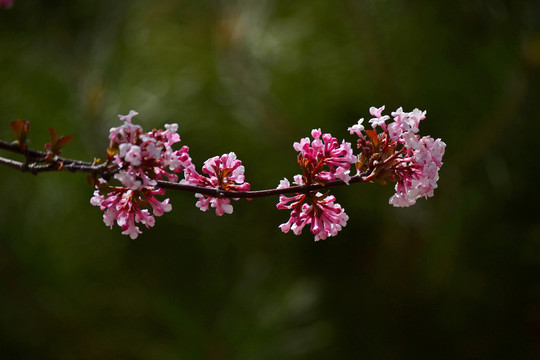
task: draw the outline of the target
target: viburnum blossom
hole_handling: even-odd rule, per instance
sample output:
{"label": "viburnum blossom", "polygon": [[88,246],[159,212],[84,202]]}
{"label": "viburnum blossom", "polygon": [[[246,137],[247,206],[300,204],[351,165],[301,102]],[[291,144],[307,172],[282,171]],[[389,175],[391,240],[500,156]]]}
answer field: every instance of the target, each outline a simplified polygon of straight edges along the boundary
{"label": "viburnum blossom", "polygon": [[328,133],[322,134],[320,129],[313,129],[311,134],[314,139],[311,143],[308,137],[304,138],[293,144],[294,149],[300,153],[298,156],[298,162],[302,169],[306,184],[319,183],[323,184],[328,181],[338,179],[342,180],[347,184],[350,179],[350,167],[356,160],[350,143],[343,141],[340,145],[337,139]]}
{"label": "viburnum blossom", "polygon": [[180,137],[177,133],[178,124],[165,124],[165,130],[161,129],[143,133],[141,126],[132,124],[132,118],[139,114],[132,109],[128,115],[119,115],[120,120],[124,121],[123,126],[111,128],[109,137],[110,141],[109,158],[120,170],[115,174],[115,178],[125,186],[133,190],[139,190],[145,187],[155,187],[158,180],[162,180],[165,176],[169,181],[178,182],[177,173],[181,172],[192,164],[188,153],[189,149],[186,145],[179,150],[173,150],[171,146],[180,141]]}
{"label": "viburnum blossom", "polygon": [[[393,122],[386,124],[390,117],[382,114],[384,106],[380,108],[371,107],[370,112],[374,117],[370,121],[374,130],[364,130],[361,119],[358,123],[348,129],[350,133],[358,135],[358,147],[360,151],[356,167],[360,174],[365,174],[367,179],[385,184],[389,181],[396,181],[395,187],[396,193],[390,198],[389,203],[397,207],[405,207],[415,204],[417,199],[421,197],[431,197],[437,185],[439,170],[441,166],[446,144],[440,139],[435,140],[428,136],[421,138],[418,134],[420,121],[425,119],[426,111],[415,109],[410,112],[404,112],[401,107],[391,114],[393,118]],[[378,127],[383,132],[375,132]]]}
{"label": "viburnum blossom", "polygon": [[[303,174],[294,176],[294,184],[299,185],[307,185],[318,184],[323,185],[329,181],[338,179],[348,184],[350,180],[350,166],[357,161],[350,143],[343,141],[340,145],[337,139],[328,133],[322,134],[321,129],[313,129],[311,133],[314,140],[312,141],[307,137],[293,144],[293,148],[299,152],[298,161]],[[314,191],[306,193],[299,193],[291,197],[281,195],[277,208],[291,210],[289,221],[280,225],[280,229],[285,233],[292,229],[295,234],[299,235],[307,224],[311,225],[310,230],[315,236],[315,241],[325,239],[330,236],[334,236],[346,225],[348,217],[340,205],[335,203],[336,198],[332,195],[324,194]],[[291,187],[289,182],[286,178],[280,182],[278,189]]]}
{"label": "viburnum blossom", "polygon": [[415,204],[417,199],[421,197],[427,198],[433,196],[434,190],[438,187],[437,182],[439,178],[438,172],[442,164],[442,158],[446,144],[440,139],[435,140],[428,136],[419,139],[416,146],[407,150],[409,156],[401,159],[395,166],[395,171],[397,182],[395,187],[396,193],[390,198],[389,203],[397,207],[406,207]]}
{"label": "viburnum blossom", "polygon": [[369,120],[369,121],[373,128],[379,126],[386,130],[386,125],[385,123],[390,117],[386,115],[382,116],[382,111],[384,111],[385,107],[386,106],[383,106],[379,108],[371,107],[370,110],[370,114],[375,117]]}
{"label": "viburnum blossom", "polygon": [[[276,205],[278,209],[286,209],[291,211],[289,220],[278,227],[285,233],[291,230],[298,236],[306,225],[310,225],[310,230],[315,236],[315,241],[323,240],[331,236],[336,236],[339,231],[346,225],[349,218],[339,204],[335,203],[336,198],[332,195],[321,194],[320,192],[313,192],[306,194],[299,193],[291,197],[280,195],[279,203]],[[286,178],[280,181],[278,188],[287,188],[291,186],[289,182]],[[294,183],[297,185],[302,185],[302,177],[296,174]]]}
{"label": "viburnum blossom", "polygon": [[[334,236],[346,225],[349,218],[345,211],[327,189],[331,186],[356,182],[376,182],[384,185],[395,181],[395,193],[388,202],[397,207],[413,206],[420,197],[431,197],[436,189],[446,145],[442,140],[418,135],[420,122],[426,118],[426,112],[418,109],[406,113],[401,107],[389,115],[384,115],[385,106],[370,108],[372,130],[365,129],[363,117],[347,130],[358,137],[357,144],[359,151],[355,155],[350,143],[316,129],[311,130],[312,139],[306,136],[293,144],[293,148],[298,152],[297,160],[302,172],[294,176],[294,190],[286,177],[276,189],[252,192],[256,197],[280,194],[277,208],[290,211],[289,220],[278,227],[285,233],[291,231],[298,236],[307,225],[317,241]],[[155,224],[155,217],[171,210],[168,198],[160,202],[155,195],[165,195],[164,187],[172,188],[191,186],[218,190],[210,195],[196,192],[197,206],[202,212],[214,207],[217,216],[233,213],[232,201],[249,196],[250,184],[245,181],[245,168],[234,152],[210,158],[203,165],[202,172],[198,173],[189,155],[189,148],[185,145],[179,150],[173,150],[172,146],[180,141],[177,124],[166,124],[164,129],[143,132],[142,128],[131,121],[138,113],[132,110],[128,115],[119,115],[122,125],[111,129],[106,167],[108,174],[100,179],[93,173],[93,183],[97,186],[90,203],[105,212],[103,217],[105,224],[112,227],[115,222],[122,228],[122,233],[135,239],[141,232],[138,223],[151,227]],[[107,184],[111,173],[122,186],[114,186]],[[351,164],[355,164],[356,174],[351,176]],[[178,185],[178,173],[183,173],[184,177]],[[295,194],[288,197],[282,189],[289,189],[288,194]]]}
{"label": "viburnum blossom", "polygon": [[178,124],[165,124],[165,130],[159,129],[144,133],[141,127],[132,123],[132,118],[139,114],[131,109],[128,115],[119,115],[120,120],[124,122],[122,126],[111,128],[109,138],[108,161],[117,167],[114,177],[124,186],[114,188],[101,179],[95,182],[96,189],[90,203],[99,207],[104,213],[104,220],[105,224],[112,227],[115,221],[123,230],[122,234],[128,235],[134,240],[141,232],[135,223],[141,223],[148,227],[153,227],[155,219],[145,207],[151,207],[154,216],[160,216],[172,209],[168,198],[161,202],[154,195],[165,195],[165,189],[155,189],[157,181],[166,178],[170,181],[178,182],[178,174],[186,168],[192,165],[188,152],[189,148],[185,145],[179,150],[173,150],[171,146],[180,141],[180,137],[177,133]]}
{"label": "viburnum blossom", "polygon": [[[96,188],[90,202],[102,210],[105,224],[112,227],[115,223],[122,228],[122,233],[136,239],[141,232],[137,224],[152,228],[156,218],[171,210],[169,199],[157,200],[156,195],[165,195],[165,188],[195,193],[197,207],[203,212],[213,207],[217,216],[233,213],[232,200],[247,199],[280,195],[276,208],[290,211],[289,220],[278,227],[286,233],[291,230],[298,236],[307,225],[317,241],[336,235],[347,223],[349,217],[328,189],[337,186],[366,182],[383,184],[395,182],[395,193],[388,202],[397,207],[405,207],[415,204],[419,198],[433,196],[438,180],[446,145],[442,140],[418,135],[420,122],[426,118],[426,112],[418,109],[406,113],[401,107],[389,115],[384,114],[385,106],[369,108],[372,117],[368,120],[372,129],[365,129],[363,117],[347,131],[357,136],[357,151],[356,155],[350,143],[316,129],[311,130],[312,139],[307,137],[293,143],[301,173],[294,176],[294,187],[285,177],[275,189],[250,191],[250,184],[245,181],[245,168],[234,152],[213,157],[206,160],[199,174],[191,160],[187,145],[175,151],[172,146],[181,141],[177,124],[167,124],[161,129],[144,132],[141,126],[133,124],[132,120],[138,113],[132,110],[126,115],[119,115],[122,125],[110,129],[106,163],[98,159],[88,162],[60,157],[61,150],[74,137],[60,136],[54,128],[49,128],[50,142],[45,145],[45,151],[31,150],[26,142],[31,122],[20,120],[12,121],[10,125],[16,142],[0,141],[0,148],[26,156],[26,162],[0,157],[0,164],[35,174],[47,171],[66,171],[89,173],[88,180]],[[352,163],[357,171],[351,176]],[[179,184],[180,172],[184,177]]]}
{"label": "viburnum blossom", "polygon": [[[95,206],[99,206],[104,213],[103,217],[104,223],[112,228],[115,222],[123,229],[122,234],[128,235],[133,239],[137,238],[141,231],[134,223],[140,223],[144,225],[148,228],[154,226],[155,222],[154,216],[161,216],[165,212],[171,211],[172,207],[167,199],[161,202],[155,198],[155,195],[165,195],[165,189],[150,190],[152,189],[133,190],[123,187],[110,187],[101,179],[97,185],[98,189],[94,191],[93,197],[91,198],[90,203]],[[146,209],[149,205],[152,209],[153,215]]]}
{"label": "viburnum blossom", "polygon": [[[229,191],[248,191],[251,185],[245,181],[244,173],[245,169],[240,160],[238,160],[234,151],[227,154],[224,154],[220,157],[216,156],[207,160],[202,167],[202,171],[206,176],[198,173],[193,165],[185,169],[185,179],[181,183]],[[210,207],[215,208],[216,215],[221,216],[226,213],[230,215],[233,211],[233,207],[229,198],[214,197],[197,193],[195,195],[198,199],[196,206],[202,211],[206,211]]]}

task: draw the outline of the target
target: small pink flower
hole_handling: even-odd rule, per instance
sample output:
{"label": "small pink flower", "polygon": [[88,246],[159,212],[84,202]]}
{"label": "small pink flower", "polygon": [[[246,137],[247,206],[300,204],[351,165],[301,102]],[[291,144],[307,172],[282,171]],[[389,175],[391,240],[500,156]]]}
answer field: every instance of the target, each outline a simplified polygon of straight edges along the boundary
{"label": "small pink flower", "polygon": [[397,124],[401,124],[402,120],[406,115],[407,117],[407,113],[403,112],[403,108],[401,107],[399,107],[396,111],[391,113],[391,114],[394,118],[394,120]]}
{"label": "small pink flower", "polygon": [[383,110],[384,112],[385,107],[384,105],[379,108],[374,107],[370,107],[369,112],[370,110],[370,114],[376,118],[380,118],[382,115]]}
{"label": "small pink flower", "polygon": [[369,120],[369,121],[372,126],[374,129],[378,126],[382,127],[384,131],[385,129],[386,131],[386,125],[385,123],[390,117],[386,115],[385,116],[381,115],[385,108],[384,104],[383,106],[379,108],[371,107],[370,110],[370,114],[375,117]]}
{"label": "small pink flower", "polygon": [[403,131],[399,123],[397,122],[393,122],[387,125],[389,126],[387,127],[390,138],[394,141],[399,141],[399,140],[403,133]]}
{"label": "small pink flower", "polygon": [[419,125],[420,121],[426,118],[426,111],[420,111],[419,109],[415,109],[411,112],[408,113],[403,111],[401,107],[395,111],[390,114],[394,117],[394,123],[393,121],[394,126],[398,127],[404,132],[409,132],[411,131],[416,134],[419,130]]}
{"label": "small pink flower", "polygon": [[[245,178],[244,173],[245,169],[240,160],[238,160],[235,153],[232,152],[228,154],[224,154],[220,157],[217,156],[209,159],[203,165],[202,171],[206,176],[198,173],[194,166],[187,167],[184,172],[185,179],[181,181],[181,183],[194,185],[228,191],[248,191],[250,188],[250,184],[245,182]],[[201,211],[206,211],[211,207],[216,209],[216,215],[221,216],[226,213],[230,215],[233,211],[233,207],[230,202],[230,198],[218,198],[196,193],[198,194],[194,195],[198,198],[196,205]]]}
{"label": "small pink flower", "polygon": [[[114,178],[121,182],[124,186],[132,190],[137,190],[143,187],[142,182],[143,181],[138,180],[137,174],[124,171],[123,172],[119,172],[114,175]],[[145,184],[148,185],[152,185],[150,184]]]}
{"label": "small pink flower", "polygon": [[156,216],[162,216],[165,212],[169,212],[172,210],[172,206],[169,202],[168,198],[161,202],[156,199],[154,195],[165,195],[165,189],[156,189],[158,190],[153,190],[149,192],[144,193],[146,198],[148,202],[152,207],[153,214]]}
{"label": "small pink flower", "polygon": [[426,111],[419,111],[421,110],[415,108],[412,112],[409,113],[407,117],[403,120],[404,124],[405,122],[409,128],[411,132],[417,133],[419,130],[419,125],[420,121],[425,119],[426,117]]}
{"label": "small pink flower", "polygon": [[142,154],[141,150],[139,146],[133,145],[125,155],[125,161],[129,163],[134,166],[138,166],[141,164],[142,158]]}
{"label": "small pink flower", "polygon": [[118,118],[123,121],[128,123],[132,123],[132,118],[137,115],[139,113],[133,110],[129,110],[131,111],[127,114],[129,115],[118,115]]}
{"label": "small pink flower", "polygon": [[405,132],[404,134],[403,132],[401,139],[405,146],[405,147],[417,150],[421,148],[421,144],[419,141],[417,136],[412,132]]}
{"label": "small pink flower", "polygon": [[363,132],[365,129],[363,125],[362,124],[364,120],[362,117],[361,119],[359,119],[358,123],[348,128],[348,132],[349,131],[351,135],[354,134],[356,134],[359,138],[363,138],[362,130]]}
{"label": "small pink flower", "polygon": [[181,141],[179,134],[177,132],[178,128],[178,124],[174,123],[175,124],[165,124],[166,131],[163,133],[166,135],[167,139],[167,144],[168,146],[172,146],[173,144]]}
{"label": "small pink flower", "polygon": [[217,216],[221,216],[225,214],[225,213],[229,214],[233,214],[233,207],[230,203],[230,199],[226,198],[219,198],[211,197],[200,194],[195,195],[198,199],[196,205],[201,211],[205,212],[211,207],[216,209],[215,212]]}

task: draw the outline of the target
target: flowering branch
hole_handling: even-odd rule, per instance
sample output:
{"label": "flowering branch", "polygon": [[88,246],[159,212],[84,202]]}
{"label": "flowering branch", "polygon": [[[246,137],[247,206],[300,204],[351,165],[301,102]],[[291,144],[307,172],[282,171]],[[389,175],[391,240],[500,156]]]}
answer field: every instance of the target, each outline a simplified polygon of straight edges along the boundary
{"label": "flowering branch", "polygon": [[[413,205],[419,197],[433,197],[446,144],[441,140],[417,135],[419,123],[427,114],[417,109],[407,113],[400,108],[391,114],[394,121],[386,125],[391,116],[383,115],[384,106],[370,109],[372,130],[365,130],[362,119],[348,129],[351,135],[358,135],[356,155],[350,142],[339,141],[330,134],[314,129],[311,133],[313,140],[307,137],[292,145],[298,153],[297,160],[302,173],[293,177],[293,186],[285,177],[276,189],[253,191],[245,180],[245,168],[234,152],[210,158],[202,165],[202,173],[198,172],[189,155],[189,148],[185,146],[173,151],[173,145],[180,142],[177,124],[166,124],[164,129],[143,132],[140,126],[132,123],[132,118],[138,114],[133,110],[127,115],[118,116],[124,125],[110,129],[106,161],[101,164],[99,159],[88,162],[59,157],[61,150],[73,138],[59,135],[50,127],[50,142],[46,144],[43,152],[27,148],[26,140],[31,123],[18,120],[10,124],[17,141],[10,143],[0,140],[0,149],[24,155],[26,162],[0,157],[0,164],[19,170],[37,173],[51,171],[64,171],[88,173],[89,182],[96,188],[90,203],[104,211],[103,221],[112,228],[115,223],[123,229],[122,233],[134,239],[141,233],[137,223],[150,227],[154,226],[155,218],[172,209],[169,199],[158,201],[156,195],[164,195],[167,189],[185,191],[195,193],[197,207],[203,212],[213,207],[217,216],[233,213],[232,200],[279,196],[278,209],[290,210],[290,219],[278,227],[285,233],[291,230],[298,236],[307,225],[317,241],[335,235],[345,226],[349,218],[334,196],[329,193],[329,188],[363,182],[374,182],[384,185],[394,181],[396,193],[388,200],[393,206],[402,207]],[[357,174],[350,174],[353,163]],[[120,185],[111,185],[113,178]],[[178,179],[181,172],[183,179]]]}
{"label": "flowering branch", "polygon": [[[27,156],[27,162],[22,162],[7,158],[0,157],[0,164],[13,168],[22,172],[30,172],[37,175],[38,173],[64,170],[70,172],[75,172],[93,174],[98,175],[103,178],[109,178],[116,172],[106,163],[99,164],[60,157],[54,158],[55,163],[41,164],[42,160],[46,157],[45,153],[28,148],[26,153],[20,150],[17,144],[0,140],[0,149],[2,149]],[[321,184],[294,186],[287,188],[244,191],[230,191],[194,185],[158,180],[156,187],[159,188],[168,189],[202,194],[214,197],[231,198],[258,198],[275,196],[284,194],[299,193],[306,193],[311,191],[341,186],[347,184],[341,180],[337,180]],[[350,183],[367,182],[371,181],[367,176],[363,177],[358,175],[351,178]],[[63,164],[61,167],[57,164]]]}

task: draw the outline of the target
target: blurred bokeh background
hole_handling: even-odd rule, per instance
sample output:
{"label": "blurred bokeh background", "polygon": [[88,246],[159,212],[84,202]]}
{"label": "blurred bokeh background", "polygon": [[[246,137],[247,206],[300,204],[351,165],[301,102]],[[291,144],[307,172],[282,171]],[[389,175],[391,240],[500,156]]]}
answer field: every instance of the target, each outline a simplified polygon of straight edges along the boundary
{"label": "blurred bokeh background", "polygon": [[275,208],[276,198],[236,202],[233,215],[220,217],[197,211],[192,193],[169,192],[174,211],[157,219],[156,226],[134,241],[103,225],[101,212],[88,204],[93,191],[83,175],[64,173],[31,175],[0,167],[0,357],[4,359],[501,359],[538,359],[540,336],[540,238],[537,143],[540,91],[540,2],[533,0],[412,1],[340,0],[286,1],[282,0],[114,1],[37,1],[15,0],[12,9],[0,9],[0,139],[13,139],[8,123],[18,118],[30,121],[32,147],[43,148],[50,126],[76,139],[64,149],[63,156],[87,160],[104,156],[109,128],[120,124],[116,116],[135,108],[141,115],[135,119],[148,130],[175,121],[195,163],[233,150],[243,162],[253,189],[272,188],[298,172],[293,143],[317,128],[354,142],[346,130],[361,117],[369,117],[368,107],[386,105],[388,113],[401,106],[409,111],[416,107],[429,111],[419,132],[444,139],[447,149],[435,197],[409,208],[399,210],[388,205],[392,186],[358,185],[334,190],[351,219],[339,236],[315,243],[307,230],[300,236],[280,233],[278,227],[289,215]]}

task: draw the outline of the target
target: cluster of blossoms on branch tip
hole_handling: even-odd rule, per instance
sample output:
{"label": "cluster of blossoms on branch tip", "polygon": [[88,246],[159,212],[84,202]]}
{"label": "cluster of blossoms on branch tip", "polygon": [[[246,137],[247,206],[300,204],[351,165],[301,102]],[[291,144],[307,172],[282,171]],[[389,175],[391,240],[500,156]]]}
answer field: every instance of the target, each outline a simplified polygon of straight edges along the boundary
{"label": "cluster of blossoms on branch tip", "polygon": [[[293,187],[287,178],[283,179],[275,190],[266,190],[264,196],[280,194],[277,208],[290,211],[289,220],[278,227],[285,233],[291,231],[298,236],[307,225],[317,241],[336,235],[346,225],[349,218],[334,196],[329,193],[327,187],[355,182],[376,182],[384,185],[395,181],[395,193],[388,202],[397,207],[413,206],[419,197],[431,197],[437,185],[438,175],[446,145],[442,140],[418,135],[420,122],[425,118],[426,112],[417,109],[405,113],[401,107],[390,115],[383,115],[384,106],[379,108],[371,107],[370,130],[364,128],[362,117],[356,124],[348,128],[350,134],[358,137],[356,155],[350,142],[342,141],[318,129],[312,130],[311,136],[294,143],[293,147],[298,153],[297,160],[302,173],[293,177]],[[232,200],[258,193],[250,191],[250,184],[245,182],[244,167],[234,152],[209,158],[202,167],[202,173],[198,173],[189,155],[189,149],[186,145],[174,151],[172,146],[180,141],[177,124],[166,124],[164,130],[154,130],[145,133],[140,126],[132,123],[132,119],[137,113],[131,110],[128,115],[118,115],[123,125],[110,129],[107,161],[114,169],[114,178],[119,182],[119,186],[110,185],[108,179],[95,178],[93,182],[96,188],[90,204],[101,207],[105,224],[112,227],[115,223],[123,229],[122,233],[134,239],[141,233],[137,223],[151,228],[155,222],[154,216],[160,216],[172,209],[168,199],[157,201],[156,195],[165,196],[164,179],[173,184],[191,187],[197,199],[196,205],[202,212],[214,207],[217,216],[233,213]],[[201,194],[203,188],[216,189],[209,194]],[[354,167],[355,174],[350,173]]]}
{"label": "cluster of blossoms on branch tip", "polygon": [[415,204],[418,198],[432,196],[439,177],[438,173],[441,166],[446,144],[440,139],[435,140],[429,136],[420,137],[418,134],[420,121],[425,119],[426,112],[415,109],[411,112],[404,112],[401,107],[391,113],[393,121],[388,124],[385,122],[392,118],[382,114],[384,106],[379,108],[371,107],[370,112],[373,117],[368,121],[374,130],[365,130],[362,124],[364,119],[360,119],[357,124],[348,129],[350,133],[358,136],[358,149],[360,149],[356,166],[359,173],[368,173],[369,180],[385,184],[391,181],[396,182],[395,188],[396,192],[390,199],[389,203],[397,207],[406,207]]}

